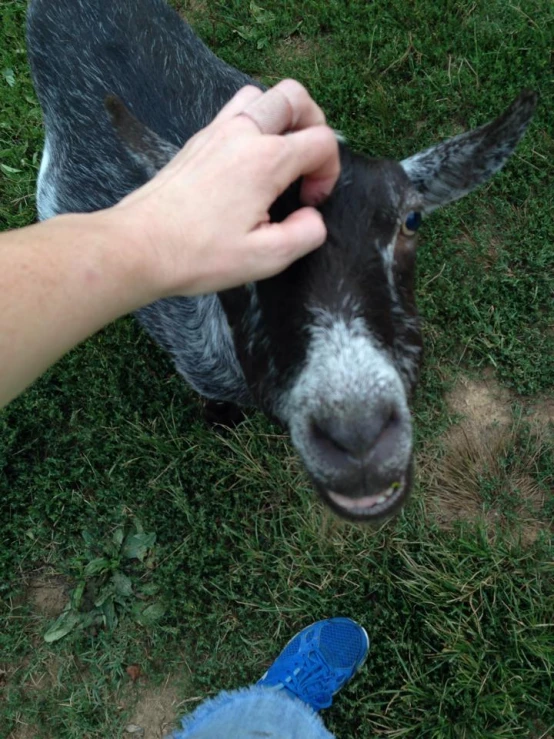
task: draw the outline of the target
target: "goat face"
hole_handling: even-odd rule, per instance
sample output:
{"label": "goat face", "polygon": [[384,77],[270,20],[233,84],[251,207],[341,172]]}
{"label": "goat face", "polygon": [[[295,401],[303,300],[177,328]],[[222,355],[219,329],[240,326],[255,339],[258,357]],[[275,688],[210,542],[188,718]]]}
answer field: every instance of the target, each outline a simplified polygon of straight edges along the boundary
{"label": "goat face", "polygon": [[[262,409],[286,426],[315,486],[329,506],[343,517],[355,520],[375,520],[391,514],[403,504],[411,486],[412,434],[409,401],[417,381],[422,349],[414,295],[416,232],[421,216],[468,193],[500,169],[525,131],[536,104],[534,93],[523,93],[501,117],[485,126],[442,143],[399,163],[387,160],[363,158],[341,145],[342,178],[321,210],[329,233],[325,244],[276,277],[219,294],[234,342],[234,351],[248,385],[248,393]],[[134,159],[150,162],[152,174],[168,154],[167,145],[150,132],[136,138],[140,123],[133,121]],[[275,203],[270,217],[279,222],[300,206],[298,182]],[[128,116],[118,103],[110,102],[113,123],[127,142],[122,122]]]}
{"label": "goat face", "polygon": [[[420,200],[401,166],[393,161],[364,159],[341,148],[342,172],[340,185],[321,209],[329,232],[326,244],[276,277],[220,296],[233,332],[238,357],[251,390],[259,405],[289,428],[292,440],[318,490],[334,511],[351,518],[374,518],[391,512],[400,505],[408,492],[412,451],[411,424],[408,402],[418,375],[421,345],[413,292],[415,257],[415,235],[405,224],[415,225]],[[296,188],[275,204],[271,218],[279,221],[298,205]]]}

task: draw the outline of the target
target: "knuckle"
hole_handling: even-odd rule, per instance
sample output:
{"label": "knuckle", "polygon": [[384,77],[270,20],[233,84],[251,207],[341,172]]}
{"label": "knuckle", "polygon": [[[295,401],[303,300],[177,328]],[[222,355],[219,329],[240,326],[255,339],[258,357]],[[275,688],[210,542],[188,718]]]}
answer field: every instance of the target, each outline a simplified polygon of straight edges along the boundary
{"label": "knuckle", "polygon": [[294,79],[290,78],[287,78],[278,83],[277,87],[283,92],[289,93],[294,96],[294,99],[298,99],[305,100],[310,97],[308,91],[301,83]]}
{"label": "knuckle", "polygon": [[324,124],[326,119],[322,110],[313,99],[308,91],[302,84],[295,80],[291,79],[286,79],[281,82],[281,91],[287,98],[293,109],[294,118],[300,117],[304,120],[310,122],[310,125]]}

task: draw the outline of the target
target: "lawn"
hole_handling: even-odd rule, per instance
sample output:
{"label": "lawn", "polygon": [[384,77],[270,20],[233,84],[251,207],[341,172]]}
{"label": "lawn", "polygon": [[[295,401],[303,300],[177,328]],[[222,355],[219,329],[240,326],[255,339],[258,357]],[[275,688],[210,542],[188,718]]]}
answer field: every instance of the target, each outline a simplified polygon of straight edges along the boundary
{"label": "lawn", "polygon": [[[428,219],[422,231],[418,262],[419,306],[424,319],[426,364],[414,411],[418,453],[417,487],[403,515],[379,529],[355,527],[333,519],[318,503],[285,436],[254,412],[237,430],[217,434],[203,423],[201,401],[177,377],[171,365],[130,318],[117,322],[69,354],[0,415],[0,738],[49,739],[133,737],[126,727],[149,739],[205,697],[255,681],[291,635],[312,620],[344,613],[364,623],[372,640],[372,653],[365,669],[325,715],[326,724],[342,739],[552,737],[554,733],[554,579],[552,534],[554,514],[554,196],[554,6],[550,0],[410,0],[207,0],[173,2],[219,56],[269,85],[288,75],[302,81],[353,146],[370,154],[402,158],[438,140],[495,117],[523,87],[538,90],[541,98],[536,118],[509,165],[482,190]],[[34,190],[42,142],[41,118],[24,53],[24,0],[3,0],[0,15],[0,229],[21,227],[35,220]]]}

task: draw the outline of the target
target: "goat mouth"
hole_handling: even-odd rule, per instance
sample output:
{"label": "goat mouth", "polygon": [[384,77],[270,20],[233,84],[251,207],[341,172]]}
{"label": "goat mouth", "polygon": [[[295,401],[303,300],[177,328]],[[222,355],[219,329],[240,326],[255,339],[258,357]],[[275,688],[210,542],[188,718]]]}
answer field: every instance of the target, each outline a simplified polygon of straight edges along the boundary
{"label": "goat mouth", "polygon": [[389,487],[377,494],[358,497],[351,497],[326,489],[320,489],[320,493],[331,509],[343,518],[355,521],[376,521],[390,516],[400,509],[408,496],[410,486],[406,477],[403,478]]}

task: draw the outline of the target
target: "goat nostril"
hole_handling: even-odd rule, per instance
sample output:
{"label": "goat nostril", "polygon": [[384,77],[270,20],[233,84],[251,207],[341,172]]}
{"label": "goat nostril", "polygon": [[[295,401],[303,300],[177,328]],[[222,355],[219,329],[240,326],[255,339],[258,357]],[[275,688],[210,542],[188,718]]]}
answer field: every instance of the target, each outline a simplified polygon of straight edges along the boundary
{"label": "goat nostril", "polygon": [[[348,448],[342,443],[333,437],[332,433],[327,428],[323,429],[321,425],[314,421],[312,421],[311,428],[312,436],[317,445],[323,449],[327,448],[336,452],[337,451],[343,454],[349,454]],[[326,427],[329,424],[325,424]]]}
{"label": "goat nostril", "polygon": [[382,419],[366,419],[358,420],[335,418],[313,420],[311,426],[312,439],[322,454],[335,456],[339,454],[343,457],[349,456],[359,458],[365,454],[376,442],[383,431],[383,424]]}
{"label": "goat nostril", "polygon": [[377,446],[384,446],[383,451],[393,444],[402,425],[402,420],[397,408],[388,408],[382,413],[375,413],[370,416],[359,418],[334,418],[312,419],[310,427],[310,433],[314,444],[322,455],[334,457],[338,461],[337,455],[343,458],[348,457],[360,460]]}
{"label": "goat nostril", "polygon": [[388,429],[398,427],[401,423],[401,418],[396,408],[393,408],[390,413],[388,420],[383,427],[383,431],[387,431]]}

